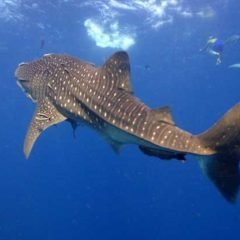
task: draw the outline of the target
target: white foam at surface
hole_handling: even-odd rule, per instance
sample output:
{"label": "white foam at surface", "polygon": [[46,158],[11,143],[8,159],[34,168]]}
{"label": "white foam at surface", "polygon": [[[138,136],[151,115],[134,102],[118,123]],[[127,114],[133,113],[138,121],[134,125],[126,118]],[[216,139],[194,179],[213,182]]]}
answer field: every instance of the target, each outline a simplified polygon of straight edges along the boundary
{"label": "white foam at surface", "polygon": [[[175,17],[179,16],[183,18],[194,18],[194,17],[207,19],[216,16],[216,11],[211,7],[211,3],[193,9],[188,0],[90,0],[92,1],[86,0],[81,1],[77,0],[64,0],[60,1],[49,1],[49,6],[60,10],[68,4],[68,8],[75,8],[79,9],[79,16],[85,15],[85,9],[87,9],[85,19],[82,23],[86,29],[86,32],[92,40],[93,39],[98,47],[105,48],[107,47],[127,50],[137,42],[137,37],[139,34],[140,29],[147,29],[150,31],[152,29],[158,31],[163,27],[175,23]],[[47,7],[43,10],[43,5],[41,1],[31,0],[26,1],[18,0],[0,0],[0,21],[13,21],[17,24],[24,20],[30,25],[36,25],[40,30],[45,30],[45,23],[41,22],[29,22],[27,17],[25,20],[26,9],[32,13],[33,11],[39,12],[44,11],[47,15]],[[131,18],[131,22],[127,21]],[[139,15],[142,18],[139,20]],[[88,11],[93,9],[95,11]]]}
{"label": "white foam at surface", "polygon": [[116,22],[110,24],[109,29],[105,28],[104,27],[104,26],[97,23],[93,20],[89,18],[89,19],[85,20],[84,25],[86,27],[88,34],[95,42],[97,46],[104,48],[108,47],[121,49],[126,50],[131,46],[135,44],[135,41],[133,37],[129,35],[120,32],[119,29],[118,23]]}

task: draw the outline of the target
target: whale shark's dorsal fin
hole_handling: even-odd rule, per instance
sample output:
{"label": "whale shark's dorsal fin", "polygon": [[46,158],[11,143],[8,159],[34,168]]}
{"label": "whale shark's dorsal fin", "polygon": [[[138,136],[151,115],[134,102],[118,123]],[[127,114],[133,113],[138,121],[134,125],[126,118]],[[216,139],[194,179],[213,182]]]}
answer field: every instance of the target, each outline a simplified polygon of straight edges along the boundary
{"label": "whale shark's dorsal fin", "polygon": [[102,68],[102,74],[109,78],[110,81],[114,81],[113,84],[118,88],[127,91],[131,93],[133,92],[132,89],[130,79],[130,69],[129,58],[127,53],[123,51],[119,51],[112,55],[105,63]]}
{"label": "whale shark's dorsal fin", "polygon": [[67,119],[59,112],[58,111],[51,102],[46,99],[41,101],[37,104],[37,107],[30,124],[27,134],[25,138],[24,147],[24,153],[27,159],[35,142],[39,136],[44,130],[53,125],[61,122]]}
{"label": "whale shark's dorsal fin", "polygon": [[168,106],[164,106],[166,107],[162,107],[155,109],[153,109],[151,110],[153,118],[155,119],[153,120],[165,122],[172,125],[175,125],[175,122],[173,120],[171,110]]}

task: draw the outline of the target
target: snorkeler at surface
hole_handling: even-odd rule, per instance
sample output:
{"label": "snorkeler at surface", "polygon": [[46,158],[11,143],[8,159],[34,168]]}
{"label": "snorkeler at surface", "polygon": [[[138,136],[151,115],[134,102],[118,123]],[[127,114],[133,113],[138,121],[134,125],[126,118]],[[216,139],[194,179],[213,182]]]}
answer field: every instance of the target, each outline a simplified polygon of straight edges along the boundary
{"label": "snorkeler at surface", "polygon": [[231,43],[235,43],[240,42],[240,35],[234,35],[223,41],[215,37],[210,36],[205,46],[201,49],[200,48],[200,52],[206,52],[216,57],[216,65],[217,65],[221,64],[222,60],[222,55],[224,48],[225,45]]}

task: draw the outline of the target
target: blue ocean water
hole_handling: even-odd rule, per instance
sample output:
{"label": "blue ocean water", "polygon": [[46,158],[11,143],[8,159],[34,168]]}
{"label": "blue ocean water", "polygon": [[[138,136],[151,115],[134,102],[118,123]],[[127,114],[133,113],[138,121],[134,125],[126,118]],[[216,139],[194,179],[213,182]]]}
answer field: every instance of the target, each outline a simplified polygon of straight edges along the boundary
{"label": "blue ocean water", "polygon": [[78,239],[90,240],[101,239],[136,239],[140,240],[177,239],[239,239],[240,209],[239,201],[234,205],[229,204],[201,171],[196,160],[190,156],[185,164],[175,161],[163,161],[143,155],[136,146],[125,146],[118,157],[100,136],[90,129],[79,125],[74,139],[70,123],[63,123],[49,129],[42,134],[35,146],[29,160],[25,160],[22,149],[25,135],[35,107],[15,83],[14,71],[20,62],[35,59],[49,52],[70,54],[100,65],[112,54],[119,49],[127,50],[130,56],[131,68],[131,79],[135,94],[151,107],[170,105],[176,123],[181,127],[195,134],[199,133],[207,129],[231,107],[240,100],[239,68],[229,68],[231,64],[240,63],[240,42],[225,46],[222,64],[216,66],[214,57],[199,51],[205,44],[210,35],[224,40],[235,34],[240,34],[239,21],[240,2],[236,0],[189,1],[185,0],[141,0],[118,1],[114,0],[96,1],[59,0],[53,1],[9,0],[0,0],[0,58],[1,80],[0,97],[1,127],[0,142],[1,150],[0,191],[0,240],[38,240],[42,239],[55,240]]}

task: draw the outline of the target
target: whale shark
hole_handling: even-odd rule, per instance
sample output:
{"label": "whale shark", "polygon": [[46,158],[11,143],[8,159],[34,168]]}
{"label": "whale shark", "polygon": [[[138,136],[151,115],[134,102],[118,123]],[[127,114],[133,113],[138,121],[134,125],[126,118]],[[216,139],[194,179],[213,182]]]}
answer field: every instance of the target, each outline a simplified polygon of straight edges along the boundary
{"label": "whale shark", "polygon": [[35,142],[43,131],[49,127],[65,121],[70,122],[74,128],[81,122],[94,129],[104,137],[115,152],[119,153],[124,144],[136,144],[144,154],[166,160],[176,159],[184,162],[188,154],[196,157],[203,171],[228,201],[232,203],[236,201],[240,183],[239,165],[240,149],[240,104],[236,104],[219,120],[210,128],[202,133],[194,135],[178,127],[172,116],[171,110],[167,105],[154,109],[150,108],[135,96],[133,90],[130,79],[130,66],[128,54],[124,51],[115,52],[101,67],[69,55],[61,54],[45,54],[42,58],[28,62],[20,63],[15,72],[17,83],[31,100],[37,105],[24,141],[24,155],[28,158]]}

